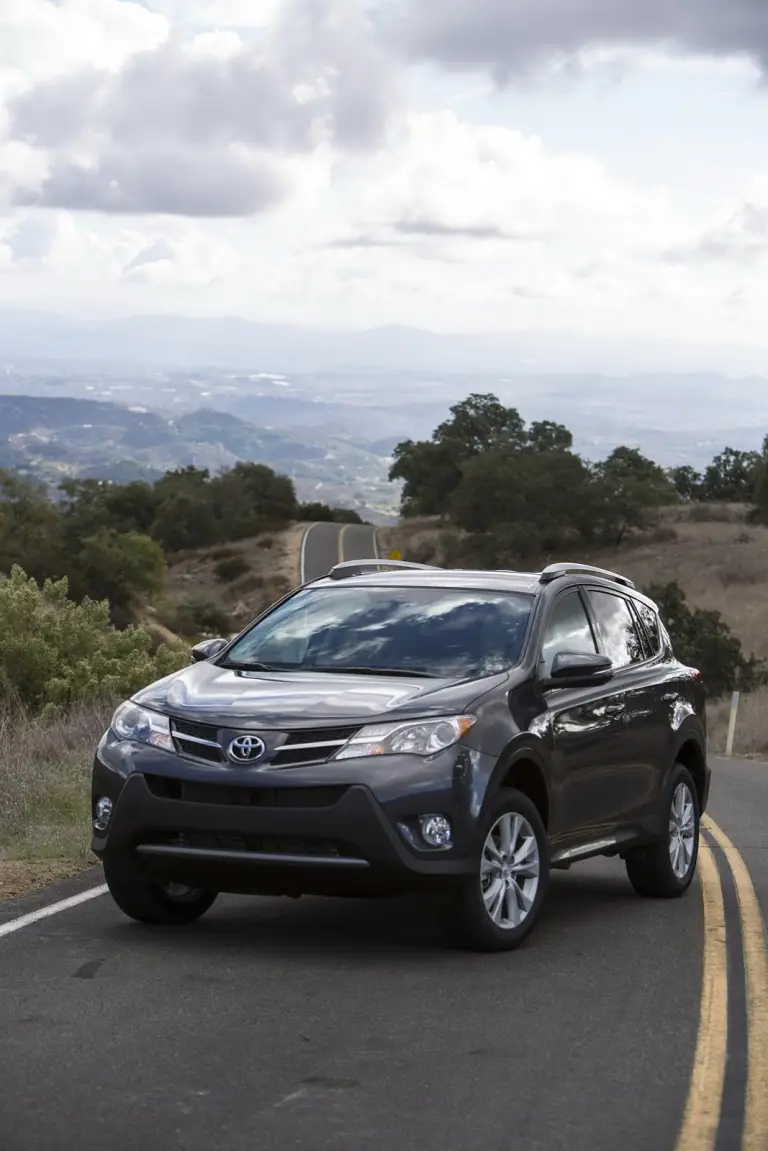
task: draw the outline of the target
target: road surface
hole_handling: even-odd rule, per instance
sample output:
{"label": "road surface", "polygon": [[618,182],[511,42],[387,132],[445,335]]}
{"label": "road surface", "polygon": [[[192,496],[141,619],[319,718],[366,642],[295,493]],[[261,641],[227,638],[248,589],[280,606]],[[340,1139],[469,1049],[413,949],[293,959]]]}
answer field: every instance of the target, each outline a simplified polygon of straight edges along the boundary
{"label": "road surface", "polygon": [[[741,868],[747,866],[765,916],[768,912],[768,765],[715,761],[711,817],[736,848],[703,850],[699,884],[679,903],[644,902],[633,894],[619,862],[595,861],[556,876],[542,920],[525,946],[514,954],[485,956],[449,950],[440,931],[438,908],[420,901],[368,903],[303,899],[298,902],[223,897],[201,923],[182,931],[145,929],[123,918],[103,893],[37,920],[52,903],[102,884],[99,870],[0,908],[0,1147],[5,1151],[134,1151],[141,1147],[198,1151],[404,1151],[558,1151],[738,1151],[745,1122],[754,1130],[743,1151],[762,1151],[768,1146],[767,1039],[764,937]],[[740,919],[750,976],[745,981]],[[741,885],[741,915],[733,878]]]}
{"label": "road surface", "polygon": [[319,578],[325,575],[337,564],[344,561],[374,558],[378,558],[374,528],[366,525],[323,523],[317,523],[310,526],[305,533],[302,543],[301,560],[301,578],[302,582]]}

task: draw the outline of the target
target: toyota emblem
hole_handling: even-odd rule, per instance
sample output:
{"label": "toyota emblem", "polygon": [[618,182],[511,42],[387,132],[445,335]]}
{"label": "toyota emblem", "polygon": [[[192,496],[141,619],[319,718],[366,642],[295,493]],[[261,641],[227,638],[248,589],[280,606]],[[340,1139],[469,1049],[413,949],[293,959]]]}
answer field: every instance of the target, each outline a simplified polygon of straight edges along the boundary
{"label": "toyota emblem", "polygon": [[249,735],[242,735],[232,740],[227,750],[228,758],[235,763],[253,763],[261,759],[266,751],[266,746],[263,740],[257,736]]}

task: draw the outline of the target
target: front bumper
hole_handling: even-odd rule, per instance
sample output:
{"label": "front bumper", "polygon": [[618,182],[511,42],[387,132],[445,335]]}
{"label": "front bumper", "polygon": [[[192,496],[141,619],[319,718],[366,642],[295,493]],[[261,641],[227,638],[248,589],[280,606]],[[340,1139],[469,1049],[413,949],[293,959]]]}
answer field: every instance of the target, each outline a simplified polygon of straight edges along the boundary
{"label": "front bumper", "polygon": [[[102,743],[93,766],[93,800],[106,795],[115,803],[107,832],[93,834],[92,848],[96,855],[116,866],[137,867],[145,874],[210,890],[250,893],[299,894],[357,894],[379,888],[385,891],[444,886],[471,874],[477,822],[473,819],[470,752],[455,749],[428,765],[409,757],[311,766],[300,769],[253,773],[204,768],[155,749]],[[429,850],[410,833],[419,814],[447,814],[455,831],[453,845],[449,850]]]}

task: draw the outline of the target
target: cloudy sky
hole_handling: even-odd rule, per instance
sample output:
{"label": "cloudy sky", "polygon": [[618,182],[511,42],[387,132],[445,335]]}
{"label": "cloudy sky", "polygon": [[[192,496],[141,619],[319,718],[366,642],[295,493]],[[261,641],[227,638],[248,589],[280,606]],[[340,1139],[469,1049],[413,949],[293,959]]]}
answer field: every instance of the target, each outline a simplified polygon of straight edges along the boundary
{"label": "cloudy sky", "polygon": [[266,321],[294,321],[339,327],[410,323],[439,330],[492,331],[535,327],[601,334],[641,334],[768,347],[768,2],[762,0],[286,0],[0,0],[0,304],[96,315],[159,311],[189,314],[235,314]]}

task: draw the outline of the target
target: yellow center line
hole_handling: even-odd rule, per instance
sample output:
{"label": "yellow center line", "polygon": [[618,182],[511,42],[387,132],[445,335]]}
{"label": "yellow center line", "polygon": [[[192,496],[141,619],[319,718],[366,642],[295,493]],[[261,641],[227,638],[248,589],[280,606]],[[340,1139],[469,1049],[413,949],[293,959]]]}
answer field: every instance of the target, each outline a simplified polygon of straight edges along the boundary
{"label": "yellow center line", "polygon": [[344,540],[346,533],[351,525],[345,524],[339,532],[338,539],[338,562],[340,563],[344,562]]}
{"label": "yellow center line", "polygon": [[723,830],[706,815],[702,820],[702,824],[717,842],[727,857],[734,879],[740,912],[746,986],[748,1059],[745,1116],[741,1151],[768,1151],[768,958],[763,920],[758,899],[745,862],[738,850]]}
{"label": "yellow center line", "polygon": [[693,1068],[683,1121],[675,1151],[714,1151],[720,1118],[727,1054],[727,994],[728,986],[725,915],[721,882],[714,856],[710,848],[701,842],[698,859],[704,914],[704,945],[702,983],[698,1034]]}

